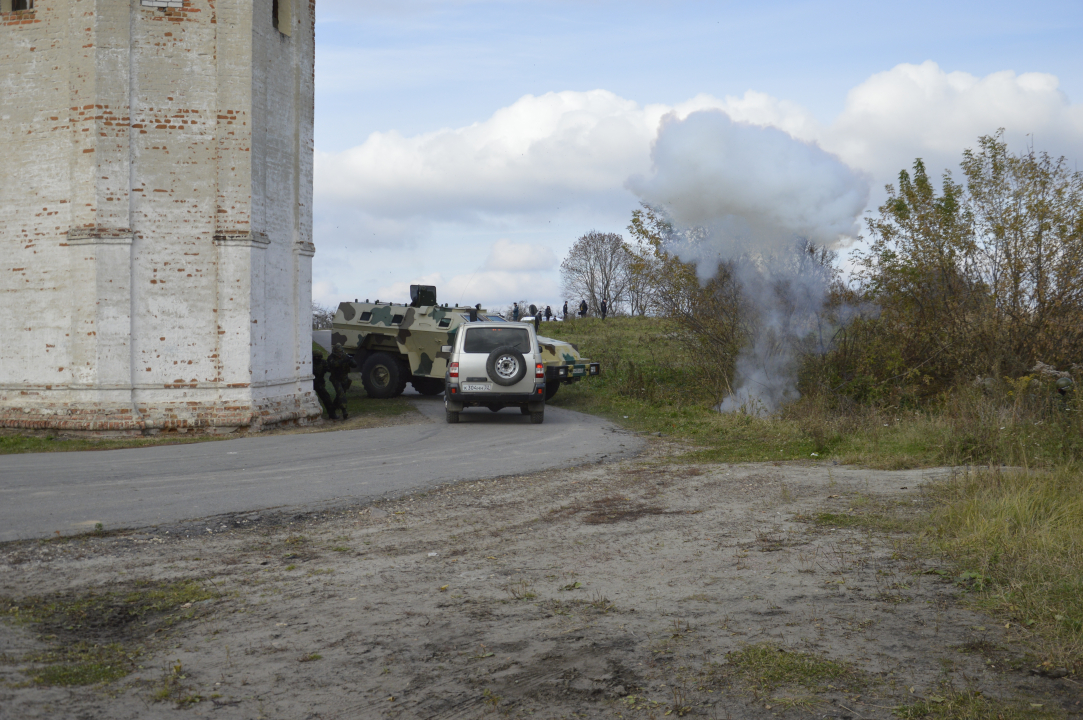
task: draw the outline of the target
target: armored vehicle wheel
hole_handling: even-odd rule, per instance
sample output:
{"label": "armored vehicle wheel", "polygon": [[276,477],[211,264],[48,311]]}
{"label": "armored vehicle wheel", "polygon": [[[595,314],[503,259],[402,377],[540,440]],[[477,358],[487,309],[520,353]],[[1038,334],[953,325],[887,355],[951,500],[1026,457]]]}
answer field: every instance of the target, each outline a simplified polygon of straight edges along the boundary
{"label": "armored vehicle wheel", "polygon": [[443,380],[439,378],[412,376],[411,383],[415,390],[420,394],[429,396],[436,395],[444,392],[445,385]]}
{"label": "armored vehicle wheel", "polygon": [[459,422],[459,412],[451,411],[446,411],[446,424],[455,424]]}
{"label": "armored vehicle wheel", "polygon": [[512,386],[519,382],[526,375],[527,363],[522,353],[513,347],[509,346],[503,346],[495,349],[487,356],[486,367],[488,377],[500,386]]}
{"label": "armored vehicle wheel", "polygon": [[382,399],[394,397],[402,392],[402,367],[397,360],[385,353],[375,353],[366,359],[362,367],[362,382],[369,397]]}
{"label": "armored vehicle wheel", "polygon": [[529,411],[531,424],[542,424],[544,420],[544,410],[540,411]]}
{"label": "armored vehicle wheel", "polygon": [[552,382],[547,382],[545,390],[545,400],[548,401],[552,399],[557,393],[560,385],[558,382],[554,381]]}

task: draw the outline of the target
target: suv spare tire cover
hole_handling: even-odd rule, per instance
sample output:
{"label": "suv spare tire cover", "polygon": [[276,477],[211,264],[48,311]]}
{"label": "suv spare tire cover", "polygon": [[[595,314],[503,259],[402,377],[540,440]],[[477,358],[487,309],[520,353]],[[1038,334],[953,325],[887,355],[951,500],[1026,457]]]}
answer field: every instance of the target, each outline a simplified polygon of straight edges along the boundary
{"label": "suv spare tire cover", "polygon": [[504,346],[494,349],[489,355],[486,362],[486,370],[489,377],[497,384],[503,386],[511,386],[521,381],[526,374],[527,368],[527,363],[522,353],[512,346]]}

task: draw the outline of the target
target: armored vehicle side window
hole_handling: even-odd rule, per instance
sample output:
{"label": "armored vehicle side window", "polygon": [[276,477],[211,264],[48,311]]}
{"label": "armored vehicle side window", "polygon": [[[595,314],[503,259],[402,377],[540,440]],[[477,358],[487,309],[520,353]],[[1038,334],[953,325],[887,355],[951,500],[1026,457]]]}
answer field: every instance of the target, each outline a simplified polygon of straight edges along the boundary
{"label": "armored vehicle side window", "polygon": [[445,318],[445,319],[440,320],[437,326],[441,328],[445,328],[449,327],[450,323],[451,322],[449,318]]}
{"label": "armored vehicle side window", "polygon": [[518,327],[469,327],[464,342],[463,351],[467,353],[489,353],[499,347],[510,346],[524,353],[531,353],[529,333],[525,328]]}
{"label": "armored vehicle side window", "polygon": [[404,316],[400,314],[397,314],[392,317],[391,323],[392,321],[392,324],[400,324],[404,318]]}
{"label": "armored vehicle side window", "polygon": [[371,317],[371,311],[364,311],[360,316],[360,321],[365,322],[370,321]]}

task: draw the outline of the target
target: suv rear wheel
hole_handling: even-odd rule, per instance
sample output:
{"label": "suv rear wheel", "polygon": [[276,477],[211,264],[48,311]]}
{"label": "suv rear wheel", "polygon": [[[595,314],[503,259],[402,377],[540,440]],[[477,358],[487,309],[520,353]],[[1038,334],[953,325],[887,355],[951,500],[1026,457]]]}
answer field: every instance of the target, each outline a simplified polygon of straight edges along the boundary
{"label": "suv rear wheel", "polygon": [[369,397],[382,399],[394,397],[400,394],[405,384],[402,377],[402,367],[398,361],[386,353],[375,353],[367,358],[362,367],[362,383]]}

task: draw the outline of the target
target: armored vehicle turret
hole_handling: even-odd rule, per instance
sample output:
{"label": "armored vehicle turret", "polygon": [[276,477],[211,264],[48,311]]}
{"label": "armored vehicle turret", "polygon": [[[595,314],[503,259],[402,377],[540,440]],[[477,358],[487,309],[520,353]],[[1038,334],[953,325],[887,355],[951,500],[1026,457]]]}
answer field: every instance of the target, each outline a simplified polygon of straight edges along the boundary
{"label": "armored vehicle turret", "polygon": [[[345,302],[340,304],[333,320],[332,343],[341,344],[359,368],[363,385],[370,398],[389,398],[401,394],[409,382],[422,395],[435,395],[443,392],[448,355],[441,348],[452,345],[457,329],[466,322],[506,322],[504,318],[479,306],[470,307],[438,305],[435,286],[411,285],[411,302],[407,304],[376,302]],[[600,364],[581,357],[573,343],[537,336],[545,368],[546,399],[553,397],[562,383],[569,383],[600,374]]]}

